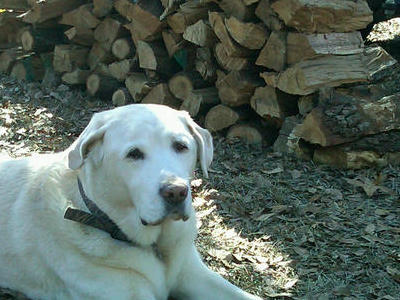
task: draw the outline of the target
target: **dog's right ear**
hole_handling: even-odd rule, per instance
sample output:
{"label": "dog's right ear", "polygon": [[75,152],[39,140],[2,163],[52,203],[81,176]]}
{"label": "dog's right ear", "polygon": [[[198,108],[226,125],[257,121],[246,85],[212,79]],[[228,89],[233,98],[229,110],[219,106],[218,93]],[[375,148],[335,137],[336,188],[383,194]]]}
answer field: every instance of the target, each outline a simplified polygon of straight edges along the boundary
{"label": "dog's right ear", "polygon": [[[70,147],[68,150],[68,167],[74,170],[79,168],[82,166],[91,146],[97,141],[103,138],[104,134],[106,130],[109,126],[109,119],[107,116],[107,112],[100,113],[96,113],[92,118],[87,126],[74,143]],[[102,156],[102,153],[99,153],[99,156]]]}

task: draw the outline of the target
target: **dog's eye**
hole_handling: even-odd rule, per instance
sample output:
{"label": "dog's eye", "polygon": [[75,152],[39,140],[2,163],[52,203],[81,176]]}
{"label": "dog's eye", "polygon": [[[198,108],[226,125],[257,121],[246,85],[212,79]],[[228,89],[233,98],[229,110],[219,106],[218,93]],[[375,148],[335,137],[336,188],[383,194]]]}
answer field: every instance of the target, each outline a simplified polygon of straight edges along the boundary
{"label": "dog's eye", "polygon": [[174,150],[179,153],[179,152],[183,152],[187,150],[188,150],[188,147],[185,143],[181,142],[174,142],[173,145]]}
{"label": "dog's eye", "polygon": [[130,150],[128,154],[127,153],[127,158],[135,160],[143,160],[145,156],[143,152],[137,148],[133,148],[135,149]]}

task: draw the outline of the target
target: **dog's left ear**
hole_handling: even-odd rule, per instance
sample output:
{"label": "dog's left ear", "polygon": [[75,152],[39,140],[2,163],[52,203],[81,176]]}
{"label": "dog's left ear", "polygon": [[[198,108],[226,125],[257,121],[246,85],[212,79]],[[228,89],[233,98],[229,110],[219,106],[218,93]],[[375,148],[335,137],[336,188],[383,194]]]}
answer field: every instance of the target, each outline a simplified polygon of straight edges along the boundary
{"label": "dog's left ear", "polygon": [[201,168],[203,173],[206,178],[208,178],[208,169],[213,159],[213,143],[212,136],[208,130],[204,129],[194,122],[193,120],[187,112],[183,112],[184,120],[195,139],[197,143],[198,147],[198,154]]}
{"label": "dog's left ear", "polygon": [[[83,164],[86,157],[90,149],[90,146],[94,144],[98,140],[102,139],[106,130],[109,126],[109,121],[107,116],[107,112],[95,113],[87,126],[74,143],[70,146],[68,154],[68,167],[74,170],[80,168]],[[98,156],[102,156],[102,153],[98,153]]]}

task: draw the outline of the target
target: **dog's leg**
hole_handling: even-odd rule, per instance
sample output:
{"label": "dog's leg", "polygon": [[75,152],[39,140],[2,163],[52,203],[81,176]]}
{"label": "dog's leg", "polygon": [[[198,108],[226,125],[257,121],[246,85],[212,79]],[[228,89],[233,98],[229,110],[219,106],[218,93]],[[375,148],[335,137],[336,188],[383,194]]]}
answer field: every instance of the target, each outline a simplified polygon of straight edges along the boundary
{"label": "dog's leg", "polygon": [[252,295],[242,290],[229,282],[218,274],[210,270],[202,261],[196,249],[193,245],[182,266],[182,270],[177,285],[172,293],[178,299],[202,300],[206,299],[221,300],[261,300],[261,298]]}

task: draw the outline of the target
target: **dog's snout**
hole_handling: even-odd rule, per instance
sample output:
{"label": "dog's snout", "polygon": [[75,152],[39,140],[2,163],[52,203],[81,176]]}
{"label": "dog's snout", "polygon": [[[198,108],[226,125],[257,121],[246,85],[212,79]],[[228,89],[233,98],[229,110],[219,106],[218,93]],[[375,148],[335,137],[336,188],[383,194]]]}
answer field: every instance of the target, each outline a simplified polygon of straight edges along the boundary
{"label": "dog's snout", "polygon": [[170,203],[175,204],[177,204],[183,202],[186,198],[188,194],[188,187],[186,184],[182,183],[166,183],[161,186],[159,192],[163,199]]}

